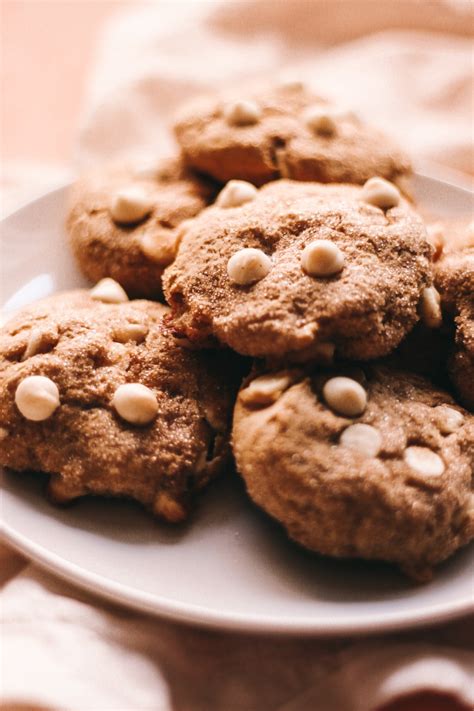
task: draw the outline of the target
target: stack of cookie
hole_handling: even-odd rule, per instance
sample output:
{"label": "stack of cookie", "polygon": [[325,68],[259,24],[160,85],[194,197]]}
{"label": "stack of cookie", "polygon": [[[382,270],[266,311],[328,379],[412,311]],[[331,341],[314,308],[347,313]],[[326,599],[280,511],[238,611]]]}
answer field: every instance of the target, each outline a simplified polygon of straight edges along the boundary
{"label": "stack of cookie", "polygon": [[87,494],[132,496],[166,520],[176,522],[185,519],[195,492],[226,466],[230,448],[253,501],[285,526],[291,538],[310,549],[328,555],[392,561],[417,580],[429,578],[432,568],[474,537],[472,480],[474,465],[474,369],[474,241],[468,230],[451,242],[436,229],[430,235],[409,199],[410,161],[378,131],[295,83],[275,88],[205,99],[185,109],[174,127],[181,155],[158,164],[108,167],[86,176],[74,187],[67,226],[72,249],[82,272],[96,284],[91,290],[58,295],[28,308],[4,329],[1,342],[0,462],[15,470],[33,469],[50,474],[49,491],[57,502]]}

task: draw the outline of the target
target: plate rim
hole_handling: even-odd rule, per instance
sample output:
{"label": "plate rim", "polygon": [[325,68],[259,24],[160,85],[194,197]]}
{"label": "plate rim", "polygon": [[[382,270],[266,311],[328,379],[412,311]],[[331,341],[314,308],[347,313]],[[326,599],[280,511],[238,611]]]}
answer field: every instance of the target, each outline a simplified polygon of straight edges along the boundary
{"label": "plate rim", "polygon": [[[93,595],[111,602],[115,605],[175,622],[230,632],[329,637],[348,635],[376,634],[382,632],[392,632],[439,624],[474,612],[474,595],[429,606],[425,604],[421,609],[376,613],[369,619],[360,619],[356,613],[340,621],[330,617],[303,617],[296,619],[290,616],[255,615],[214,610],[198,605],[171,600],[133,588],[105,577],[68,560],[30,539],[3,520],[0,527],[0,537],[15,550],[34,562],[41,568]],[[67,181],[46,192],[27,201],[1,220],[0,225],[24,210],[45,199],[50,198],[64,191],[71,183]],[[474,196],[474,191],[467,186],[445,177],[439,176],[426,169],[415,172],[414,176],[443,184]]]}
{"label": "plate rim", "polygon": [[109,601],[116,605],[176,622],[232,632],[287,635],[332,637],[349,635],[353,636],[365,634],[371,635],[439,624],[474,612],[474,600],[469,597],[417,609],[391,613],[375,613],[372,619],[361,621],[356,614],[339,622],[327,617],[294,619],[290,617],[278,617],[232,613],[211,610],[199,605],[170,601],[153,594],[139,591],[91,572],[34,542],[2,521],[0,532],[2,539],[18,552],[25,555],[43,569],[91,594]]}

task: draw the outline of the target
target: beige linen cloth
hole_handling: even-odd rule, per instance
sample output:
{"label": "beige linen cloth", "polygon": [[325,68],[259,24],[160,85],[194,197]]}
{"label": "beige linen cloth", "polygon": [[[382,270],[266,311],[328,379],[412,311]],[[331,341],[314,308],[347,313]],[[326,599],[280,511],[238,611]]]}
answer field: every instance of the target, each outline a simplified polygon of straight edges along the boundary
{"label": "beige linen cloth", "polygon": [[[172,148],[166,125],[177,105],[191,94],[257,76],[283,75],[301,78],[344,105],[352,106],[399,138],[421,164],[435,161],[445,174],[467,183],[474,172],[472,160],[472,2],[344,0],[286,0],[267,2],[229,0],[225,2],[186,2],[152,3],[115,18],[102,39],[85,109],[77,157],[81,166],[130,154],[157,155]],[[371,711],[399,697],[426,688],[455,695],[469,707],[474,703],[473,654],[470,647],[474,629],[470,618],[440,628],[368,640],[293,639],[238,635],[185,627],[116,608],[59,581],[3,547],[0,562],[4,584],[2,595],[1,684],[6,708],[47,709],[81,711]],[[11,207],[25,186],[45,188],[64,172],[61,166],[51,171],[13,167],[4,197]]]}

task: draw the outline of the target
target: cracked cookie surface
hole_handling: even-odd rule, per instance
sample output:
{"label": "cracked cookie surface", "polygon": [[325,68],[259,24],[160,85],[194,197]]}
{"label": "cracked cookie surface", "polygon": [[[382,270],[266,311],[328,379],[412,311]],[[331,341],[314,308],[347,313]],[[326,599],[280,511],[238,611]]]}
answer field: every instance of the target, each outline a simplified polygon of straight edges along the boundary
{"label": "cracked cookie surface", "polygon": [[380,131],[365,124],[350,112],[341,111],[303,87],[289,88],[280,87],[269,91],[252,91],[242,89],[240,95],[232,94],[197,100],[182,110],[175,124],[175,133],[187,163],[198,170],[223,182],[233,179],[243,179],[258,185],[279,178],[288,178],[305,181],[363,183],[372,176],[381,176],[404,187],[411,172],[410,161],[402,151]]}
{"label": "cracked cookie surface", "polygon": [[[0,349],[0,464],[17,471],[32,470],[50,474],[49,493],[53,500],[65,502],[86,494],[132,497],[161,517],[172,522],[182,520],[187,516],[194,494],[222,469],[227,457],[229,420],[235,394],[239,369],[232,360],[232,354],[188,351],[178,345],[162,321],[169,308],[157,303],[136,301],[117,304],[100,303],[92,299],[87,291],[80,290],[56,295],[31,306],[20,313],[1,330]],[[44,387],[55,390],[53,401]]]}
{"label": "cracked cookie surface", "polygon": [[[364,188],[351,185],[329,185],[282,180],[265,185],[259,190],[254,199],[236,208],[209,207],[185,229],[175,262],[166,270],[163,281],[165,295],[173,310],[173,327],[199,344],[213,337],[244,355],[304,361],[315,359],[320,351],[326,349],[346,358],[369,359],[384,355],[394,348],[418,320],[417,308],[421,293],[431,282],[431,248],[422,221],[402,198],[396,207],[384,211],[364,201]],[[308,269],[326,267],[332,259],[331,274],[308,273]],[[306,249],[322,243],[325,249],[307,254]]]}
{"label": "cracked cookie surface", "polygon": [[161,279],[164,268],[174,260],[180,224],[198,214],[212,198],[216,190],[209,182],[196,176],[186,169],[178,159],[161,160],[154,168],[148,167],[114,166],[87,174],[76,183],[71,192],[67,226],[71,246],[79,267],[86,277],[95,282],[104,277],[111,277],[121,284],[130,296],[156,298],[161,295]]}
{"label": "cracked cookie surface", "polygon": [[[457,405],[449,395],[419,376],[377,365],[365,365],[332,372],[293,370],[267,374],[248,378],[242,386],[235,409],[232,440],[237,465],[253,501],[285,526],[290,537],[307,548],[335,557],[357,557],[394,562],[415,579],[428,580],[434,567],[474,536],[474,503],[471,480],[474,468],[474,417]],[[351,388],[337,390],[333,384],[342,380],[352,382],[353,391],[365,390],[366,402],[362,413],[352,416],[339,415],[334,408],[351,395]]]}

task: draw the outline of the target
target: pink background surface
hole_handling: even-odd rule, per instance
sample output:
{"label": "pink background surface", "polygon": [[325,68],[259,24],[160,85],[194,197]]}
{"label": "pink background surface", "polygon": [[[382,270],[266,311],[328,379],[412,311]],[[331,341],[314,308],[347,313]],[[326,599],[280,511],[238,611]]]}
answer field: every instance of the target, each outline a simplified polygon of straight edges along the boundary
{"label": "pink background surface", "polygon": [[49,162],[68,162],[73,151],[79,116],[88,75],[94,58],[94,49],[105,22],[119,10],[132,3],[125,0],[2,0],[0,31],[0,42],[2,49],[1,100],[2,158],[8,159],[45,160]]}

